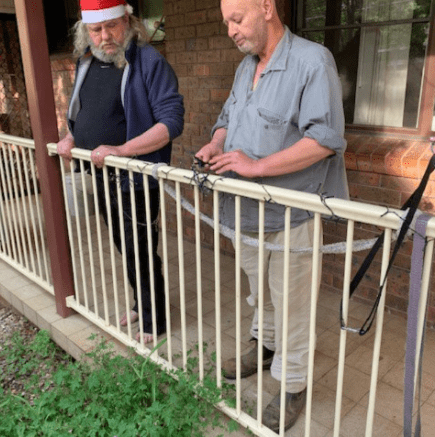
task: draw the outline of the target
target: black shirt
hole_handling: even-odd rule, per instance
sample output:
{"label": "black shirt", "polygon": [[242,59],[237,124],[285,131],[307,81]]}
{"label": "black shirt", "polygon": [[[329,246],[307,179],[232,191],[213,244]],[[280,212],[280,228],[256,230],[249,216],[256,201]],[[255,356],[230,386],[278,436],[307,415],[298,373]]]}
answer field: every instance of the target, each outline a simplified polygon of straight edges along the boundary
{"label": "black shirt", "polygon": [[125,143],[126,139],[126,121],[120,93],[123,70],[118,68],[112,63],[106,63],[94,58],[92,61],[79,93],[81,108],[77,116],[73,129],[74,140],[77,147],[92,150],[101,145],[121,145]]}

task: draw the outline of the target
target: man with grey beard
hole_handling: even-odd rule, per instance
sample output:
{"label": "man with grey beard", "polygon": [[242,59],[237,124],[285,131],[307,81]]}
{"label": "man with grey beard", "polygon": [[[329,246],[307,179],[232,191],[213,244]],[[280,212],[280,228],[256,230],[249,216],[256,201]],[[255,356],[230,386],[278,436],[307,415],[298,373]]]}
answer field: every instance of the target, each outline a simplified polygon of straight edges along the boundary
{"label": "man with grey beard", "polygon": [[[182,133],[184,112],[183,99],[178,92],[178,82],[174,72],[163,56],[148,44],[146,30],[140,21],[132,15],[132,8],[123,0],[81,0],[82,19],[75,26],[75,54],[79,56],[77,64],[75,81],[68,111],[69,133],[57,145],[58,154],[68,160],[72,159],[71,150],[76,147],[92,150],[91,159],[97,168],[97,183],[98,199],[104,218],[108,222],[102,171],[105,157],[110,155],[140,159],[147,162],[159,162],[170,163],[171,151],[171,141]],[[121,252],[121,241],[117,195],[117,184],[121,184],[126,259],[129,281],[134,291],[135,305],[122,316],[119,324],[123,326],[142,318],[144,330],[137,333],[136,340],[147,343],[166,331],[164,286],[161,268],[161,259],[157,253],[158,229],[156,222],[159,210],[159,195],[157,181],[149,176],[152,230],[152,255],[154,272],[149,272],[149,264],[145,207],[145,195],[142,175],[136,173],[133,180],[129,180],[127,172],[121,172],[121,178],[117,181],[113,169],[109,168],[110,209],[114,242]],[[130,184],[134,184],[140,270],[140,291],[142,307],[140,315],[136,279],[132,201],[130,191]],[[154,275],[156,320],[157,331],[153,331],[153,320],[150,284],[150,275]]]}

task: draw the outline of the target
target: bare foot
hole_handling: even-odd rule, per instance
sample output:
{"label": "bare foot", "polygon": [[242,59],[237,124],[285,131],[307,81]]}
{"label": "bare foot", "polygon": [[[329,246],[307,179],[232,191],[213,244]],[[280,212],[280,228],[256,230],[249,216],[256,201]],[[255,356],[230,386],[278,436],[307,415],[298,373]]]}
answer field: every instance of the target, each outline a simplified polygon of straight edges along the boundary
{"label": "bare foot", "polygon": [[[144,331],[143,335],[143,339],[144,343],[145,344],[149,343],[153,341],[153,337],[152,334],[146,333]],[[140,338],[141,334],[139,330],[136,335],[136,341],[139,342],[140,342]]]}
{"label": "bare foot", "polygon": [[[139,317],[137,312],[133,310],[131,310],[130,313],[130,319],[131,323],[133,323],[137,321]],[[125,312],[120,321],[120,325],[123,326],[127,326],[127,312],[126,314]]]}

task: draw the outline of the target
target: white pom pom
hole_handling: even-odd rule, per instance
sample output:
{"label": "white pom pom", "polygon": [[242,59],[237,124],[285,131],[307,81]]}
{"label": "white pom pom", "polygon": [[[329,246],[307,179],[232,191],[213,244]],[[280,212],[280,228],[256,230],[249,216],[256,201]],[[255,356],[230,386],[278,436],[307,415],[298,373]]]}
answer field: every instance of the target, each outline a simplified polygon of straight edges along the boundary
{"label": "white pom pom", "polygon": [[127,4],[125,7],[126,10],[129,15],[132,15],[133,13],[133,7],[131,5]]}

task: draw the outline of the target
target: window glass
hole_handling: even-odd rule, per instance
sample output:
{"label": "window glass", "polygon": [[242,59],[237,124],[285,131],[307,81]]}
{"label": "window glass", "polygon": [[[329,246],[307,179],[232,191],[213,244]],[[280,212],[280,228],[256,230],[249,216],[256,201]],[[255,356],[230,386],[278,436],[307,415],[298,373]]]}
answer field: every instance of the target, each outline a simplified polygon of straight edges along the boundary
{"label": "window glass", "polygon": [[423,72],[428,39],[430,20],[431,0],[410,1],[406,0],[305,0],[300,2],[298,21],[298,33],[309,39],[325,45],[334,55],[342,84],[346,123],[350,124],[416,128],[418,121],[418,113],[421,96]]}

